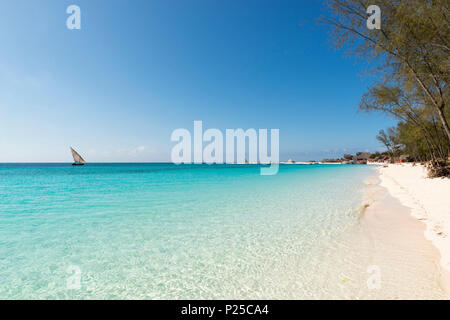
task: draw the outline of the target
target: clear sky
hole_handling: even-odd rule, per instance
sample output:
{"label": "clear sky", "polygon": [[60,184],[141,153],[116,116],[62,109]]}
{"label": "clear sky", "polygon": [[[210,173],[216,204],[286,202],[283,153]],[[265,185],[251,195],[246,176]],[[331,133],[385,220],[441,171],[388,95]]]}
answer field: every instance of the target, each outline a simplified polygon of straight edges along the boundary
{"label": "clear sky", "polygon": [[[135,0],[131,1],[119,0],[5,0],[0,2],[0,162],[72,161],[68,146],[74,146],[88,161],[169,161],[172,145],[170,135],[175,128],[193,129],[193,120],[202,120],[205,128],[280,128],[280,159],[309,160],[340,155],[345,152],[381,149],[375,138],[378,130],[393,124],[391,120],[372,114],[357,113],[357,106],[361,96],[370,84],[369,79],[360,76],[365,67],[332,48],[326,30],[313,21],[323,13],[323,2],[316,0],[269,1],[261,0]],[[66,7],[76,3],[81,9],[81,30],[66,29]]]}

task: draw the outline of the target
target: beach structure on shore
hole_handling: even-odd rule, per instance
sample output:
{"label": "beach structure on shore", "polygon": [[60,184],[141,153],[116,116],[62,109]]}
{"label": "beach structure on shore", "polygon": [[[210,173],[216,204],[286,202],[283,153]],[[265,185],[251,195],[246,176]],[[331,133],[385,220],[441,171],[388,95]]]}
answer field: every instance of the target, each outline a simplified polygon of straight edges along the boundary
{"label": "beach structure on shore", "polygon": [[334,158],[330,159],[327,158],[322,160],[320,163],[335,164],[367,164],[371,156],[371,152],[359,152],[355,154],[357,155],[347,154],[343,154],[345,155],[341,158],[333,159]]}
{"label": "beach structure on shore", "polygon": [[357,164],[367,164],[368,161],[370,157],[371,153],[369,152],[360,152],[362,153],[357,153],[352,159],[352,163]]}
{"label": "beach structure on shore", "polygon": [[342,158],[326,158],[320,161],[297,162],[290,159],[283,164],[312,164],[316,163],[323,164],[362,164],[387,163],[400,163],[413,162],[414,158],[407,154],[402,154],[394,156],[388,152],[382,152],[384,153],[377,152],[373,153],[369,152],[357,152],[355,155],[351,154],[344,154]]}

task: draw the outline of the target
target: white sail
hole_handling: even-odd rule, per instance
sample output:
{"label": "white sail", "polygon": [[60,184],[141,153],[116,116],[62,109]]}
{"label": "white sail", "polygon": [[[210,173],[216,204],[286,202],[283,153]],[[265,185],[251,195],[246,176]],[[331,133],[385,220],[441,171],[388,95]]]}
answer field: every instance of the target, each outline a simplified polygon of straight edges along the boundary
{"label": "white sail", "polygon": [[75,163],[80,163],[84,164],[86,163],[84,159],[71,147],[70,150],[71,148],[72,155]]}

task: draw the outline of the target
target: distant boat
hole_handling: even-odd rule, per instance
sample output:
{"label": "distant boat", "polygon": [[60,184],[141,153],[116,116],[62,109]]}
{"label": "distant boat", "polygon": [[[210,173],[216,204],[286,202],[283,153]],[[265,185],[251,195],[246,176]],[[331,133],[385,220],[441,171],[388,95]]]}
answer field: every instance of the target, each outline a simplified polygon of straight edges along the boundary
{"label": "distant boat", "polygon": [[70,148],[74,161],[73,166],[78,166],[83,165],[87,162],[71,147]]}

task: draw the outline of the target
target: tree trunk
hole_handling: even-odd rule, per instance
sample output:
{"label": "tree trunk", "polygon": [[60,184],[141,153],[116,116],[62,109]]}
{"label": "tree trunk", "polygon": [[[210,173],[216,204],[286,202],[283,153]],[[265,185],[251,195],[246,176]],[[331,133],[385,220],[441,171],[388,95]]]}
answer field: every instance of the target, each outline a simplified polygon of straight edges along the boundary
{"label": "tree trunk", "polygon": [[446,132],[449,144],[450,144],[450,129],[447,121],[443,112],[443,104],[442,106],[437,108],[438,109],[438,113],[441,121],[443,125],[445,132]]}

